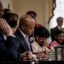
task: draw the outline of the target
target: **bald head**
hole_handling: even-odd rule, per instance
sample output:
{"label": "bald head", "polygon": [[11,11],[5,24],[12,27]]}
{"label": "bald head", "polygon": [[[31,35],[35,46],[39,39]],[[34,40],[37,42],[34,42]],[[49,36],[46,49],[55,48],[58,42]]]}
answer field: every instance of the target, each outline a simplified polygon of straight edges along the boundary
{"label": "bald head", "polygon": [[30,34],[32,34],[34,30],[35,25],[35,21],[31,16],[27,15],[23,15],[20,19],[19,26],[20,29],[24,31],[23,32],[28,34],[27,30],[28,31],[29,31]]}
{"label": "bald head", "polygon": [[35,22],[35,21],[31,16],[27,15],[22,15],[24,16],[21,16],[19,24],[19,27],[23,25],[27,25],[27,23]]}

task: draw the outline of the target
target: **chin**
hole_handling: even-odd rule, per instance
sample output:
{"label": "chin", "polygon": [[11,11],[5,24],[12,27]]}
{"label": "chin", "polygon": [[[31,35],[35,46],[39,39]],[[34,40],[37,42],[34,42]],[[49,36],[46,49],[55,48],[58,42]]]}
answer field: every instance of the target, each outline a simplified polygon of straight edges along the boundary
{"label": "chin", "polygon": [[61,40],[60,45],[62,42]]}

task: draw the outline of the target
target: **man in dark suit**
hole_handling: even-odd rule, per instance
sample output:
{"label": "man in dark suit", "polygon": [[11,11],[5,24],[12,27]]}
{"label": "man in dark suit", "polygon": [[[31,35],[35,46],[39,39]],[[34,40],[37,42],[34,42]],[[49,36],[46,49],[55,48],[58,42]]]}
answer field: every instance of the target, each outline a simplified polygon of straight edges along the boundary
{"label": "man in dark suit", "polygon": [[53,35],[56,30],[64,30],[64,28],[62,28],[63,22],[63,18],[62,17],[58,17],[57,20],[57,26],[56,27],[51,29],[51,39],[54,40],[54,35]]}
{"label": "man in dark suit", "polygon": [[[9,14],[8,16],[7,15],[4,15],[4,16],[6,16],[7,18],[6,20],[3,19],[4,17],[2,19],[2,15],[3,15],[3,6],[2,6],[2,3],[0,2],[0,62],[2,62],[2,61],[8,61],[9,60],[9,61],[18,60],[18,52],[17,52],[17,48],[15,44],[16,42],[14,35],[13,35],[13,31],[15,31],[17,26],[17,20],[18,20],[18,16],[15,14],[12,13],[12,14]],[[13,20],[15,20],[16,22],[15,22],[16,24],[14,24],[12,28],[10,27],[11,25],[10,26],[8,25],[7,21],[10,21],[10,16],[13,16],[11,18],[13,22],[12,25],[14,22]],[[6,21],[6,20],[8,20]],[[9,17],[8,17],[9,16]],[[16,19],[15,19],[16,18]],[[10,23],[10,22],[9,22]],[[13,52],[14,51],[14,52]]]}
{"label": "man in dark suit", "polygon": [[[13,13],[7,13],[9,14],[5,14],[1,17],[3,18],[0,18],[0,61],[10,61],[19,60],[19,56],[18,51],[16,45],[16,36],[15,38],[14,32],[16,31],[18,22],[18,18],[17,14]],[[8,24],[9,24],[9,25],[8,26]]]}
{"label": "man in dark suit", "polygon": [[24,15],[20,18],[19,27],[15,33],[15,34],[17,38],[16,40],[18,41],[17,45],[19,48],[19,52],[22,53],[28,51],[32,52],[31,51],[31,45],[28,37],[33,33],[35,25],[35,21],[34,20],[31,16],[27,15]]}

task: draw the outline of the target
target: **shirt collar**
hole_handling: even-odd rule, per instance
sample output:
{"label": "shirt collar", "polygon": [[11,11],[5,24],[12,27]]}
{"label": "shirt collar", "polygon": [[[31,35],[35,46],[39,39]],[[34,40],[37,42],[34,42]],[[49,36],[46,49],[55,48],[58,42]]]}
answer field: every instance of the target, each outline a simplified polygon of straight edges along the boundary
{"label": "shirt collar", "polygon": [[25,37],[28,36],[24,33],[23,32],[19,27],[19,30],[25,39]]}
{"label": "shirt collar", "polygon": [[61,29],[63,27],[59,26],[58,25],[58,29]]}
{"label": "shirt collar", "polygon": [[6,35],[3,35],[4,39],[6,40],[7,39]]}

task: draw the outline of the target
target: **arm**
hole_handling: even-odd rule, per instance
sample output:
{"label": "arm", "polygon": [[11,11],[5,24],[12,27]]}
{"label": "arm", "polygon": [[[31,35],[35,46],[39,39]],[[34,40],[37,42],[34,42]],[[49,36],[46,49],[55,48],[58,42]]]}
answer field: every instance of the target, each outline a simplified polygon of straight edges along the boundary
{"label": "arm", "polygon": [[18,60],[19,58],[18,49],[17,49],[15,37],[11,36],[8,36],[6,41],[5,44],[5,45],[7,49],[7,53],[11,60]]}
{"label": "arm", "polygon": [[[17,60],[18,58],[18,51],[17,50],[15,37],[13,37],[13,33],[11,27],[7,24],[6,20],[5,20],[1,18],[0,19],[0,31],[2,32],[2,36],[4,33],[7,38],[7,40],[5,40],[0,34],[0,56],[5,60]],[[9,35],[9,36],[8,37],[8,35]]]}

